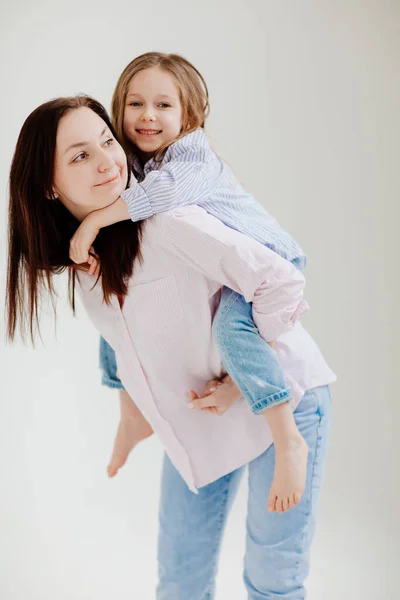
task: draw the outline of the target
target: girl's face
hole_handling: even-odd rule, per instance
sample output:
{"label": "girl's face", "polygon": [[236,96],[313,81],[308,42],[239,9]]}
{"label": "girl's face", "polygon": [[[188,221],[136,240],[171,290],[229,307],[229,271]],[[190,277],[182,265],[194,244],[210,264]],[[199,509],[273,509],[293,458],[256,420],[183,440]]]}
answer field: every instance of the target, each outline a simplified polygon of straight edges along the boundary
{"label": "girl's face", "polygon": [[161,146],[177,138],[180,133],[182,125],[182,109],[178,91],[173,75],[157,67],[152,67],[141,71],[134,76],[129,83],[124,114],[124,132],[128,139],[137,146],[146,158],[151,158]]}
{"label": "girl's face", "polygon": [[60,121],[57,133],[53,190],[60,200],[75,217],[82,221],[91,211],[103,208],[113,203],[126,188],[127,178],[127,163],[125,154],[122,148],[113,136],[105,122],[93,111],[85,106],[77,109],[70,110]]}

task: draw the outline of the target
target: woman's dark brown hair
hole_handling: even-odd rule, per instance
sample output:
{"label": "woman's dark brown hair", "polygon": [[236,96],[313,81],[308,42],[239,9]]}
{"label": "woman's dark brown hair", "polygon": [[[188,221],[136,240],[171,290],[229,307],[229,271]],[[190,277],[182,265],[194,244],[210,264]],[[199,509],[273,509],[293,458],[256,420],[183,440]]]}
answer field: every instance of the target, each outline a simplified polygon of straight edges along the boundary
{"label": "woman's dark brown hair", "polygon": [[[11,166],[9,186],[9,231],[7,287],[7,335],[10,340],[14,339],[18,322],[23,338],[27,327],[33,342],[35,325],[39,325],[39,304],[42,291],[50,294],[54,306],[55,294],[52,277],[68,269],[69,296],[73,312],[75,309],[75,291],[76,267],[69,258],[69,242],[80,223],[53,194],[53,182],[57,132],[60,121],[68,111],[87,106],[103,119],[114,135],[116,135],[104,106],[88,96],[56,98],[41,105],[28,116],[20,132]],[[93,245],[100,262],[104,300],[109,303],[112,294],[123,295],[127,293],[126,280],[132,275],[135,258],[140,258],[141,223],[123,222],[101,229]]]}

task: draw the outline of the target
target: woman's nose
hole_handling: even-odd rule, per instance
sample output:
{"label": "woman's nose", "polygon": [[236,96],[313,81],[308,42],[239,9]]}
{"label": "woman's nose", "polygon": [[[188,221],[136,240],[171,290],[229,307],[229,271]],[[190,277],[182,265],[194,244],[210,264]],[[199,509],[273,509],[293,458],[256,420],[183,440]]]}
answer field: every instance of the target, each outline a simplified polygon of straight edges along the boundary
{"label": "woman's nose", "polygon": [[98,170],[101,172],[106,172],[110,170],[114,165],[114,161],[112,157],[108,154],[104,152],[101,154],[98,164]]}

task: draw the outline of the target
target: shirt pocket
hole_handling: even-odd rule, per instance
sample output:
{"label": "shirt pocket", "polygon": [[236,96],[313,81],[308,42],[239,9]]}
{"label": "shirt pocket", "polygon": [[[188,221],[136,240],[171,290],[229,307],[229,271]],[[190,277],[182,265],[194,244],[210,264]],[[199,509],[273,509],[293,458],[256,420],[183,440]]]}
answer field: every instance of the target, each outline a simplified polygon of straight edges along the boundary
{"label": "shirt pocket", "polygon": [[183,318],[184,314],[183,302],[174,275],[146,283],[129,286],[129,297],[132,303],[132,314],[135,326],[139,331],[151,336],[159,336],[167,333],[174,329],[180,322]]}

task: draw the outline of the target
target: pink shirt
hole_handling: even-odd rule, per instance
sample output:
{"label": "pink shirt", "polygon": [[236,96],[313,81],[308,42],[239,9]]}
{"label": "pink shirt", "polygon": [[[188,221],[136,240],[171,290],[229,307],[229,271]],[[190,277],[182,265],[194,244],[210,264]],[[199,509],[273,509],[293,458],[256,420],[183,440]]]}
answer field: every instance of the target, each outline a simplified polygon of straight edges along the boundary
{"label": "pink shirt", "polygon": [[209,379],[222,373],[221,358],[211,333],[211,324],[219,299],[221,287],[225,285],[242,294],[253,306],[253,316],[262,336],[268,341],[276,340],[276,351],[292,389],[295,407],[307,389],[333,382],[335,378],[314,341],[297,320],[308,308],[303,299],[304,277],[292,264],[258,242],[230,228],[197,206],[192,205],[156,215],[145,223],[141,248],[143,262],[136,261],[127,296],[121,309],[117,298],[108,306],[104,303],[100,283],[92,291],[93,277],[83,273],[79,274],[79,289],[83,303],[94,325],[116,352],[119,377],[130,395],[161,440],[171,460],[193,492],[254,459],[265,451],[273,441],[265,417],[254,415],[244,397],[220,417],[188,408],[189,390],[193,389],[200,393]]}

